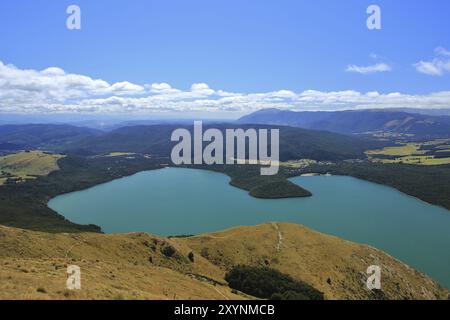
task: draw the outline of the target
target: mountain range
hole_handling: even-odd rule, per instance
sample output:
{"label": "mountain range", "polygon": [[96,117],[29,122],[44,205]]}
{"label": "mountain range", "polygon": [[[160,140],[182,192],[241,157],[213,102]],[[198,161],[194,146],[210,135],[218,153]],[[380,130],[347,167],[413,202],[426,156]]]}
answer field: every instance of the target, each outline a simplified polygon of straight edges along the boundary
{"label": "mountain range", "polygon": [[248,124],[258,124],[281,125],[317,130],[322,130],[346,134],[383,133],[405,134],[421,137],[446,137],[450,136],[450,116],[436,116],[393,110],[367,110],[347,111],[325,112],[321,111],[313,112],[301,112],[272,109],[264,109],[245,116],[239,119],[237,123]]}

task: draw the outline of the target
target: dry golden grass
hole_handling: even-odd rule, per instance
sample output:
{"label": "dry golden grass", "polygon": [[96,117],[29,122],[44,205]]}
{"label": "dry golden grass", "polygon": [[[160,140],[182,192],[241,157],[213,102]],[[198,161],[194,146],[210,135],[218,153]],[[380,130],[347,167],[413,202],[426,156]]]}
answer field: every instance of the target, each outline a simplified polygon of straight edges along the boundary
{"label": "dry golden grass", "polygon": [[[199,281],[192,276],[203,270],[213,278],[217,275],[217,281],[223,281],[220,270],[196,256],[196,263],[190,263],[186,257],[180,253],[178,257],[168,258],[161,253],[162,246],[169,245],[170,240],[154,237],[143,233],[108,235],[90,233],[80,234],[49,234],[4,227],[0,227],[0,299],[199,299],[203,298],[220,299],[238,299],[243,297],[232,294],[227,286],[213,285],[213,281]],[[81,267],[82,290],[72,291],[66,289],[66,267],[73,264]]]}
{"label": "dry golden grass", "polygon": [[[369,265],[376,264],[382,266],[382,288],[389,299],[433,299],[446,298],[448,293],[429,278],[375,249],[318,233],[301,226],[284,223],[276,223],[249,227],[240,227],[220,232],[188,238],[165,239],[142,233],[103,235],[91,233],[75,234],[50,234],[5,227],[0,227],[0,299],[246,299],[251,297],[231,291],[224,279],[225,273],[233,266],[239,264],[266,265],[304,281],[324,292],[327,299],[371,299],[371,292],[365,289],[365,271]],[[81,267],[82,290],[72,291],[66,289],[66,267],[72,263]],[[162,253],[162,247],[173,246],[177,251],[170,259]],[[187,258],[190,252],[194,253],[194,263]]]}
{"label": "dry golden grass", "polygon": [[[426,299],[445,298],[448,294],[428,277],[414,270],[384,253],[368,246],[353,243],[334,237],[319,233],[299,225],[283,223],[268,225],[262,225],[254,227],[241,227],[214,234],[184,239],[196,251],[206,248],[209,256],[209,260],[227,270],[236,264],[267,265],[300,280],[304,281],[325,293],[326,299],[369,299],[373,296],[365,287],[367,277],[365,273],[369,265],[379,265],[382,269],[382,289],[389,299]],[[277,235],[277,227],[281,235],[281,244]]]}

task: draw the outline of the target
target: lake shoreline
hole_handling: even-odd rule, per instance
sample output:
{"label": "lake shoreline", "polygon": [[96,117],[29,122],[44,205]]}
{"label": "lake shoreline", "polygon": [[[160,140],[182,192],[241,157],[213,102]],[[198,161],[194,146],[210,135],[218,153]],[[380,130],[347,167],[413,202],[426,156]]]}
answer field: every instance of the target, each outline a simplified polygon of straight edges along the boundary
{"label": "lake shoreline", "polygon": [[321,176],[333,176],[332,174],[328,173],[324,174],[320,173],[304,173],[299,175],[301,176],[299,177],[306,177]]}
{"label": "lake shoreline", "polygon": [[[170,167],[165,170],[149,170],[59,198],[53,199],[49,206],[58,213],[77,223],[100,225],[105,233],[145,232],[162,236],[172,236],[180,234],[192,234],[197,235],[207,232],[213,232],[236,226],[249,226],[271,221],[283,221],[304,225],[312,229],[350,241],[368,244],[383,251],[423,272],[434,275],[433,269],[426,266],[434,260],[426,258],[432,253],[441,255],[443,264],[450,259],[450,254],[436,249],[443,248],[443,244],[435,244],[433,238],[447,239],[445,228],[450,224],[449,216],[447,210],[418,200],[394,188],[347,176],[334,176],[330,177],[318,176],[307,177],[297,176],[290,178],[290,182],[304,186],[315,193],[316,197],[279,199],[260,199],[249,196],[247,191],[229,185],[230,177],[223,172]],[[411,239],[421,242],[421,247],[434,249],[419,250],[411,256],[408,252]],[[432,238],[423,232],[424,228],[434,231]],[[443,281],[442,275],[434,278],[448,285],[450,279]],[[386,200],[381,202],[376,200],[376,195]],[[344,200],[349,196],[353,197],[351,202]],[[399,239],[398,233],[405,235]],[[412,221],[405,225],[404,221]],[[378,236],[380,231],[384,237]],[[398,203],[395,207],[391,203]]]}

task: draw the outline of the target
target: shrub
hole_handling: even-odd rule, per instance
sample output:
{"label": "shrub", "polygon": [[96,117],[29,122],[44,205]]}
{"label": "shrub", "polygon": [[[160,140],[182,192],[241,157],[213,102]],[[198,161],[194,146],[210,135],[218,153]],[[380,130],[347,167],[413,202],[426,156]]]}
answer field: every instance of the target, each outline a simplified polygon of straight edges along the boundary
{"label": "shrub", "polygon": [[46,293],[46,292],[45,288],[39,287],[38,289],[37,287],[37,292],[42,293]]}
{"label": "shrub", "polygon": [[170,258],[171,257],[176,253],[176,249],[172,246],[168,245],[170,246],[166,246],[162,247],[161,251],[165,256]]}
{"label": "shrub", "polygon": [[311,286],[303,282],[294,279],[289,276],[278,271],[267,267],[235,266],[231,271],[227,273],[225,279],[229,284],[230,288],[238,290],[245,293],[259,298],[266,299],[293,300],[324,300],[323,293]]}
{"label": "shrub", "polygon": [[209,257],[209,253],[208,248],[202,248],[200,254],[203,258],[207,259]]}

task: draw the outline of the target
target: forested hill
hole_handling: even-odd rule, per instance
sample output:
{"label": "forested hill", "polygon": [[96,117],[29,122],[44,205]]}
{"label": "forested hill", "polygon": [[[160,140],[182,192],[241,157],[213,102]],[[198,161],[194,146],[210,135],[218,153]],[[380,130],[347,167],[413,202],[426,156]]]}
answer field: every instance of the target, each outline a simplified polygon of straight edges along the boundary
{"label": "forested hill", "polygon": [[[89,128],[66,125],[44,124],[32,124],[28,125],[10,125],[0,126],[0,145],[3,151],[10,150],[37,149],[82,155],[93,155],[114,152],[129,152],[168,157],[176,142],[171,142],[171,135],[173,131],[181,127],[193,131],[193,126],[183,125],[147,125],[123,127],[109,132],[101,131]],[[281,126],[256,125],[216,124],[203,126],[203,132],[212,127],[221,130],[225,138],[225,130],[241,128],[245,130],[252,128],[257,129],[280,129],[280,160],[307,159],[333,161],[349,159],[364,158],[364,151],[381,147],[383,143],[353,136],[328,132]]]}
{"label": "forested hill", "polygon": [[27,148],[31,149],[36,148],[51,148],[55,147],[62,148],[66,147],[77,141],[94,137],[102,134],[102,132],[94,129],[62,124],[22,124],[20,125],[6,125],[0,126],[0,143],[1,149],[13,150]]}
{"label": "forested hill", "polygon": [[[381,146],[379,142],[329,132],[308,130],[297,128],[260,125],[223,125],[212,126],[224,132],[228,129],[241,128],[245,130],[250,128],[261,129],[280,129],[280,160],[307,159],[321,160],[326,161],[363,158],[365,150]],[[160,156],[169,156],[176,142],[171,142],[171,133],[180,126],[172,125],[156,125],[154,126],[142,126],[124,127],[95,137],[91,137],[72,144],[66,151],[71,152],[78,152],[95,154],[113,152],[131,152],[149,154]],[[185,128],[192,132],[192,126],[185,126]],[[211,126],[204,126],[205,131]]]}
{"label": "forested hill", "polygon": [[450,137],[450,116],[436,116],[398,111],[386,110],[369,110],[326,112],[302,112],[284,111],[276,109],[264,109],[241,118],[238,122],[248,124],[259,124],[282,125],[318,130],[324,130],[347,134],[375,132],[407,134],[411,134],[421,137]]}

